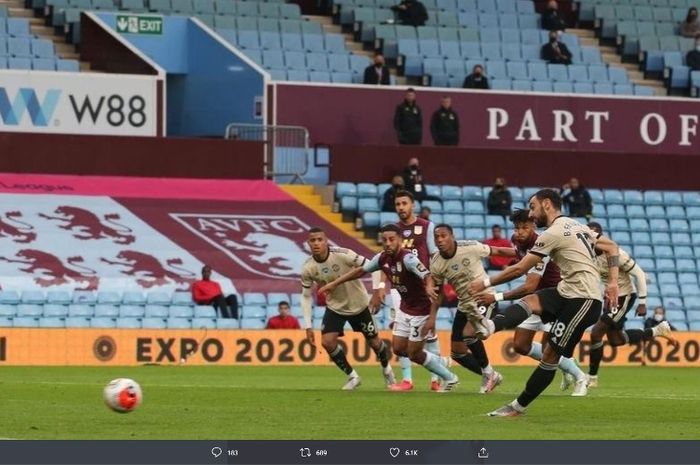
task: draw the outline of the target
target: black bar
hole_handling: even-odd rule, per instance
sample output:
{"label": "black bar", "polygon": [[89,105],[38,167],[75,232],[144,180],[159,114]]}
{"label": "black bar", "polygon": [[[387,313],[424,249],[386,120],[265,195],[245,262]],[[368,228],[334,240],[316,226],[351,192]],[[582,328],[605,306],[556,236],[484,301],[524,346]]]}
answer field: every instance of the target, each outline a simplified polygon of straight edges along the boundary
{"label": "black bar", "polygon": [[389,464],[393,465],[414,464],[535,464],[539,465],[558,464],[629,464],[650,465],[654,464],[679,465],[700,463],[700,441],[409,441],[183,441],[8,441],[0,441],[0,464],[38,465],[43,464],[159,464],[183,465],[188,464],[333,464]]}

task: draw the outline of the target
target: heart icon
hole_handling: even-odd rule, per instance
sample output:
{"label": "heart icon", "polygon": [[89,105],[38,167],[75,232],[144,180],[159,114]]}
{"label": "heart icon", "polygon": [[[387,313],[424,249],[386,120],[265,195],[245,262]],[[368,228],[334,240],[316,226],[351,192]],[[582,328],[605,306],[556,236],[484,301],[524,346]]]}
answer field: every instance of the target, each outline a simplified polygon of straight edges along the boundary
{"label": "heart icon", "polygon": [[395,458],[399,455],[400,451],[400,449],[398,448],[390,448],[389,450],[389,454],[394,458]]}

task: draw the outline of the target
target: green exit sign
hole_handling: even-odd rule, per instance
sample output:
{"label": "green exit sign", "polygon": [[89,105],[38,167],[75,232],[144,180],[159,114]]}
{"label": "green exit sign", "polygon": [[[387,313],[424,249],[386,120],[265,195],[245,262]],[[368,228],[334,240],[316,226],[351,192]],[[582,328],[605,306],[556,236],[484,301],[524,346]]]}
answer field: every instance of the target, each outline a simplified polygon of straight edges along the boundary
{"label": "green exit sign", "polygon": [[118,15],[116,24],[117,26],[117,32],[121,33],[138,34],[150,34],[159,35],[163,33],[163,18],[154,16],[122,15]]}

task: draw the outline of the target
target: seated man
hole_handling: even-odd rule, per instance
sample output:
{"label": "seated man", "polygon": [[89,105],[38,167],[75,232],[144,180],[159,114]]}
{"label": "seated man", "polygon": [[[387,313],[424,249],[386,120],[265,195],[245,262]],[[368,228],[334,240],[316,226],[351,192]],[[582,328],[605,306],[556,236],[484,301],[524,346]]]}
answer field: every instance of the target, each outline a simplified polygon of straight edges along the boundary
{"label": "seated man", "polygon": [[210,280],[211,274],[211,266],[205,265],[202,269],[202,279],[194,282],[191,289],[194,302],[198,305],[212,305],[220,314],[222,318],[238,318],[238,301],[236,295],[231,294],[224,298],[221,287],[217,282]]}
{"label": "seated man", "polygon": [[541,47],[541,58],[551,64],[561,64],[568,65],[572,63],[572,55],[567,46],[563,43],[559,41],[559,36],[557,31],[550,31],[549,36],[549,42]]}
{"label": "seated man", "polygon": [[281,301],[278,305],[278,309],[279,315],[270,318],[266,326],[266,329],[300,329],[300,324],[296,317],[292,315],[291,316],[289,303],[285,301]]}

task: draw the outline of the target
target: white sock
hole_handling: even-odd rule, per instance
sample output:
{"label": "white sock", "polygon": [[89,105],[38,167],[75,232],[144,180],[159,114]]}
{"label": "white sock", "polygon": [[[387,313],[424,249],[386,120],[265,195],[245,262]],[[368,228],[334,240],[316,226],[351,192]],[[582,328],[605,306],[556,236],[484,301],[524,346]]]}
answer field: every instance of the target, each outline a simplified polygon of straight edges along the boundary
{"label": "white sock", "polygon": [[[425,343],[425,350],[439,357],[440,357],[440,344],[438,339],[433,340]],[[433,373],[432,372],[431,379],[432,382],[439,381],[439,376]]]}
{"label": "white sock", "polygon": [[490,364],[483,368],[482,369],[482,374],[489,375],[493,373],[494,371],[493,367]]}
{"label": "white sock", "polygon": [[517,411],[522,413],[523,412],[526,410],[526,407],[521,406],[516,399],[509,405]]}
{"label": "white sock", "polygon": [[353,371],[348,375],[350,379],[351,378],[355,378],[359,377],[359,375],[354,368]]}

